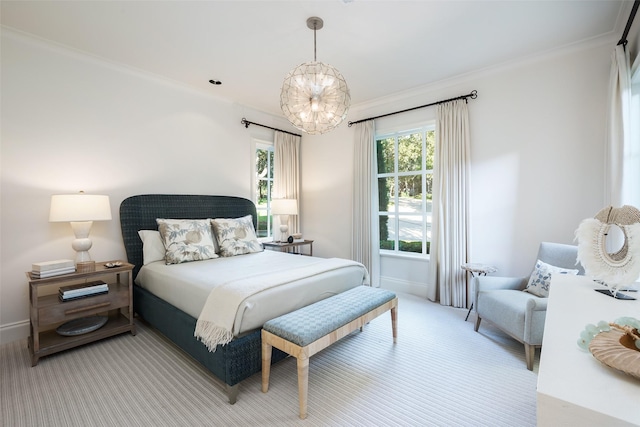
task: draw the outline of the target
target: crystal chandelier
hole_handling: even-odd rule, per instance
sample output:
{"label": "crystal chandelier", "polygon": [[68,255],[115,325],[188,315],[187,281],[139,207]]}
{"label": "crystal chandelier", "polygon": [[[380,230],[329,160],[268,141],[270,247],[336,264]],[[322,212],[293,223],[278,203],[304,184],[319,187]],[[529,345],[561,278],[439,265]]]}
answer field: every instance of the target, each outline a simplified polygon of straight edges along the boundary
{"label": "crystal chandelier", "polygon": [[280,102],[282,111],[289,121],[297,128],[309,134],[323,134],[337,127],[346,117],[350,104],[350,95],[348,86],[342,74],[333,66],[316,61],[316,30],[323,28],[323,19],[316,17],[312,17],[307,20],[307,26],[314,31],[314,61],[303,63],[289,72],[284,80],[281,92]]}

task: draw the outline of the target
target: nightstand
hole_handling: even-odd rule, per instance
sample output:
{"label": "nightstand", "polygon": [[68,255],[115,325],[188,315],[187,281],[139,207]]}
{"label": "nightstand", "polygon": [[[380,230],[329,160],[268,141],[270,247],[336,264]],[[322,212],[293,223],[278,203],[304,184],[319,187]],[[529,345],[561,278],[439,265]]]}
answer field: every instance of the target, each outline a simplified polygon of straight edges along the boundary
{"label": "nightstand", "polygon": [[[32,365],[37,365],[39,358],[125,332],[137,333],[133,319],[133,294],[132,265],[123,261],[119,267],[107,268],[104,262],[96,262],[94,271],[86,272],[79,272],[41,279],[33,278],[30,272],[26,273],[29,283],[30,313],[30,336],[28,342]],[[108,293],[63,302],[59,300],[58,289],[62,286],[84,283],[99,279],[109,284]],[[57,327],[68,321],[98,314],[107,316],[107,323],[95,331],[73,336],[61,336],[56,331]]]}
{"label": "nightstand", "polygon": [[[295,241],[291,243],[285,242],[267,242],[263,243],[263,246],[270,249],[295,254],[312,256],[312,252],[313,240],[302,240],[298,241]],[[301,249],[302,247],[308,245],[309,249],[309,253],[303,253]]]}

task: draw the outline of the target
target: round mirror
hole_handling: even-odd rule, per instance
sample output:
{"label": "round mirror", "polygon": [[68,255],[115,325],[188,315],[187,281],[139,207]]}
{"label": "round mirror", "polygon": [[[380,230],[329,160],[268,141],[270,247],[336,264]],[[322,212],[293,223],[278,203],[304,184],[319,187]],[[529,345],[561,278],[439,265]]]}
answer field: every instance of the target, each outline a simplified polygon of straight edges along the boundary
{"label": "round mirror", "polygon": [[627,236],[624,230],[616,224],[609,224],[603,229],[604,233],[602,237],[602,251],[604,260],[612,266],[616,266],[625,263],[625,260],[628,254],[628,247]]}

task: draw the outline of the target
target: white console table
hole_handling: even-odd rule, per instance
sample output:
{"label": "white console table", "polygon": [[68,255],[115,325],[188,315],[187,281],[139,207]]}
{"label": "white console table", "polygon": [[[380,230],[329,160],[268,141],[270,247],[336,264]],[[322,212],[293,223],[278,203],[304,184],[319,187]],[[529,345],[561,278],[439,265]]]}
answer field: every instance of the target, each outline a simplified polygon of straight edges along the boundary
{"label": "white console table", "polygon": [[[640,380],[603,365],[588,352],[580,349],[577,344],[580,333],[588,323],[597,324],[601,319],[610,322],[621,316],[640,318],[640,301],[617,300],[593,291],[603,287],[583,276],[556,275],[552,278],[546,318],[537,387],[537,426],[640,426]],[[640,291],[628,294],[640,299]]]}

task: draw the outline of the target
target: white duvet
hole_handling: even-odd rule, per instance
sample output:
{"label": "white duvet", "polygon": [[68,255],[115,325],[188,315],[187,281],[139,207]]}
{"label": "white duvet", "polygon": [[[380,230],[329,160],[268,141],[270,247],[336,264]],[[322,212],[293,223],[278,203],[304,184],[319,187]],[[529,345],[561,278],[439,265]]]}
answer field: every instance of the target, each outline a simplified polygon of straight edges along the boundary
{"label": "white duvet", "polygon": [[[264,282],[268,282],[266,289],[255,288],[245,297],[237,297],[245,291],[232,291],[228,298],[217,291],[207,304],[209,316],[217,310],[226,318],[230,309],[234,313],[230,330],[234,336],[261,327],[268,320],[362,284],[368,284],[368,273],[362,264],[351,261],[342,260],[340,268],[336,268],[337,262],[320,258],[294,255],[273,251],[265,251],[259,253],[172,265],[165,265],[163,261],[155,262],[142,267],[136,279],[137,284],[195,318],[199,318],[205,305],[215,287],[226,287],[234,282],[242,286],[254,287],[254,283],[260,283],[260,276],[264,272]],[[283,278],[284,284],[274,285],[272,279],[279,276]],[[300,274],[304,266],[309,266],[310,275]],[[324,262],[327,266],[325,271],[319,273],[318,268]]]}

